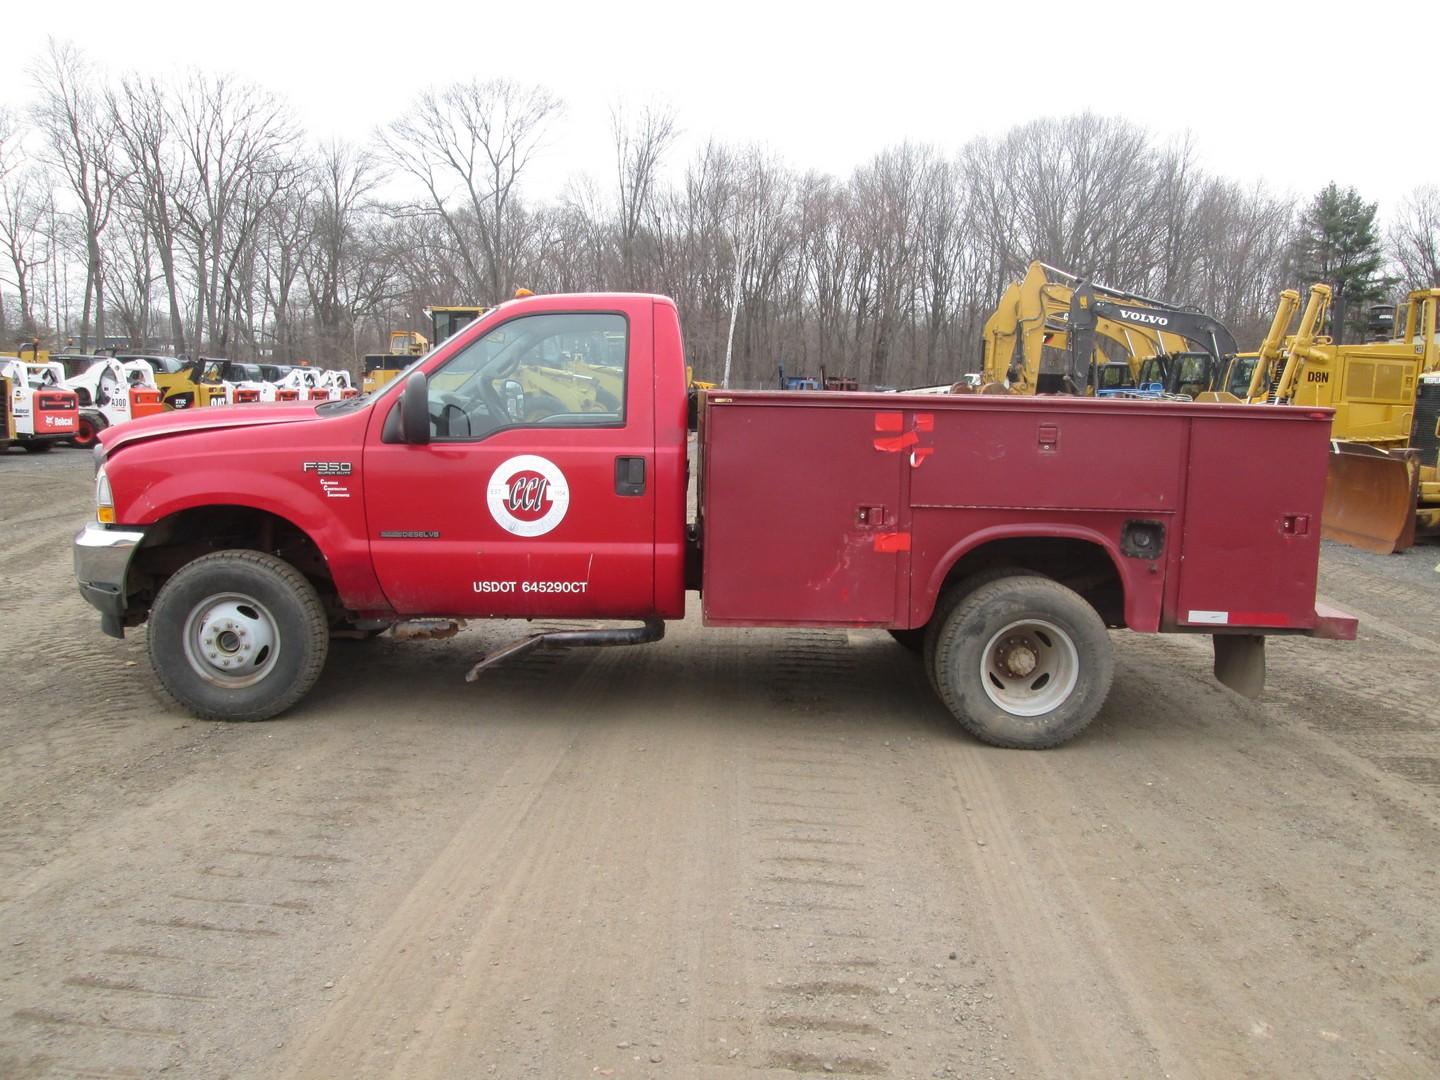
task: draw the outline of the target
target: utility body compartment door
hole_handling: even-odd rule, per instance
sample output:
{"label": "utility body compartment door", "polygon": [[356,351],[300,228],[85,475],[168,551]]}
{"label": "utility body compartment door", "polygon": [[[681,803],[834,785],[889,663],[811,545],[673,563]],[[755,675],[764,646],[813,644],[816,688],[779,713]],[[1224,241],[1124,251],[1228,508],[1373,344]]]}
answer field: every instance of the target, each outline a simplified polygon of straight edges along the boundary
{"label": "utility body compartment door", "polygon": [[1315,417],[1293,405],[1268,417],[1219,415],[1191,420],[1183,545],[1173,620],[1180,627],[1223,631],[1227,627],[1311,629],[1316,625],[1315,601],[1329,429],[1328,413]]}
{"label": "utility body compartment door", "polygon": [[702,496],[704,613],[707,624],[890,626],[902,610],[909,569],[909,512],[902,494],[903,454],[897,444],[903,440],[902,412],[852,403],[839,396],[792,394],[783,396],[711,394],[703,417]]}

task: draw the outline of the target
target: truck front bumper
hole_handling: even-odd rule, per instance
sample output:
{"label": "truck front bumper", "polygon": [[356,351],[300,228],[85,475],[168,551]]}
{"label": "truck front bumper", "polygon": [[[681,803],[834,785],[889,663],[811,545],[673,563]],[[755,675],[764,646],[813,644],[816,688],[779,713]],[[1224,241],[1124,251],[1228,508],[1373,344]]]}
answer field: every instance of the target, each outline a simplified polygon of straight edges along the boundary
{"label": "truck front bumper", "polygon": [[122,619],[126,608],[126,582],[130,561],[145,536],[144,530],[108,528],[91,522],[76,535],[73,544],[75,575],[81,595],[101,613],[101,629],[109,636],[123,639],[124,631]]}

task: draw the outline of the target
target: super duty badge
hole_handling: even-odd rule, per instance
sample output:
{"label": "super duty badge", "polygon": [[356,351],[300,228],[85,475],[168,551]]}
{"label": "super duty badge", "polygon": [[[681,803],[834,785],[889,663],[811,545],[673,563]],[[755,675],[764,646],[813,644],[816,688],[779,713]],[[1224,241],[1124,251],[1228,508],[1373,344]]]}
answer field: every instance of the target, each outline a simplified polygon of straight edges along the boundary
{"label": "super duty badge", "polygon": [[322,476],[347,476],[352,475],[353,469],[352,462],[305,462],[302,466],[302,472],[313,473]]}

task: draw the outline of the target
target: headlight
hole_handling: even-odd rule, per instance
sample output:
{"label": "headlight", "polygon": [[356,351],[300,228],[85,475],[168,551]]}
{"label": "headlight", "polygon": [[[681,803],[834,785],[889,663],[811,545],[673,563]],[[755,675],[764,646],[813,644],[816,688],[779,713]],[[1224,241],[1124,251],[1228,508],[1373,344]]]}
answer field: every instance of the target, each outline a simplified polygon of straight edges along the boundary
{"label": "headlight", "polygon": [[100,524],[115,524],[115,515],[113,497],[109,481],[103,464],[96,473],[95,490],[96,518]]}

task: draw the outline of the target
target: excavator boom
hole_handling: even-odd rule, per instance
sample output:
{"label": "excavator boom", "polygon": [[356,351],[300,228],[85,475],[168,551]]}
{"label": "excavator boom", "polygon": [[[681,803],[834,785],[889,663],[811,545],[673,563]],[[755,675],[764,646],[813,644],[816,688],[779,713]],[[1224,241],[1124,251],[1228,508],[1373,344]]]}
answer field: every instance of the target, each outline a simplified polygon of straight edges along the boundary
{"label": "excavator boom", "polygon": [[[1066,379],[1076,393],[1084,393],[1092,383],[1094,339],[1099,321],[1104,318],[1118,324],[1173,335],[1199,348],[1209,358],[1204,374],[1195,380],[1199,392],[1211,391],[1220,382],[1229,362],[1239,351],[1232,334],[1221,322],[1201,312],[1151,300],[1136,301],[1118,297],[1088,282],[1083,282],[1073,290],[1069,314],[1070,333]],[[1176,392],[1178,388],[1167,385],[1167,391]]]}

